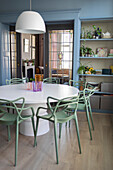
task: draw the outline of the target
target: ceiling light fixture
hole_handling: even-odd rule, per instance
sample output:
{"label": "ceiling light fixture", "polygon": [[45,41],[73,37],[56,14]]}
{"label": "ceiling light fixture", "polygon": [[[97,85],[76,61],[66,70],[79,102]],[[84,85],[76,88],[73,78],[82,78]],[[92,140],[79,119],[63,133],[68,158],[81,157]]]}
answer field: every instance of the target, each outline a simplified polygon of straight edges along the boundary
{"label": "ceiling light fixture", "polygon": [[31,11],[31,0],[30,1],[30,11],[25,11],[20,14],[16,22],[16,32],[30,34],[42,34],[46,32],[45,24],[43,19],[40,14],[34,11]]}

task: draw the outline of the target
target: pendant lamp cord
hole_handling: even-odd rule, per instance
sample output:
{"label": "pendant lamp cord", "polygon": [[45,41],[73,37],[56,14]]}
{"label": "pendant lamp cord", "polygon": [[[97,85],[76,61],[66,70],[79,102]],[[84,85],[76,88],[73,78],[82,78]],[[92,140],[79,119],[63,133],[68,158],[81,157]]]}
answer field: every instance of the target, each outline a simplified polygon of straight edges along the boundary
{"label": "pendant lamp cord", "polygon": [[30,12],[31,10],[31,0],[30,1]]}

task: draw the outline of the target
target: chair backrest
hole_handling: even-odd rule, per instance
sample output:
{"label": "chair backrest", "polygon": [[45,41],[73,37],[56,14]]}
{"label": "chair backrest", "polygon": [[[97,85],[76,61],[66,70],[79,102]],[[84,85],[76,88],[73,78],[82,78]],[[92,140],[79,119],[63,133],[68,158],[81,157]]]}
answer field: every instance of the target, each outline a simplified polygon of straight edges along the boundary
{"label": "chair backrest", "polygon": [[43,79],[43,82],[49,84],[59,84],[59,79],[58,78],[50,77],[48,78]]}
{"label": "chair backrest", "polygon": [[[11,118],[11,114],[10,108],[11,110],[14,109],[15,110],[15,114],[17,114],[17,116],[21,119],[23,119],[21,115],[22,112],[25,104],[25,99],[22,97],[19,98],[15,100],[12,100],[12,101],[4,99],[0,99],[0,121],[4,121],[3,120],[7,122],[9,121],[13,121],[11,120],[12,116]],[[16,104],[16,102],[19,102],[21,105],[22,106],[18,108]],[[9,115],[10,113],[10,116],[7,115]]]}
{"label": "chair backrest", "polygon": [[[59,109],[61,110],[59,111],[64,110],[65,111],[68,107],[69,105],[74,104],[75,108],[72,110],[74,110],[74,114],[77,110],[79,98],[79,94],[78,96],[73,96],[61,99],[60,100],[52,97],[48,97],[47,99],[47,103],[50,110],[53,115],[55,116],[55,114],[58,110]],[[56,105],[57,106],[53,107],[51,105],[51,101],[55,101]]]}
{"label": "chair backrest", "polygon": [[95,92],[97,88],[98,87],[95,87],[91,89],[87,88],[86,87],[83,91],[84,96],[87,98],[91,97]]}
{"label": "chair backrest", "polygon": [[69,80],[69,85],[72,86],[76,87],[77,88],[81,91],[82,89],[83,91],[86,86],[86,82],[84,81],[79,81]]}
{"label": "chair backrest", "polygon": [[19,84],[23,84],[24,82],[28,82],[28,79],[26,78],[20,79],[22,78],[13,78],[9,80],[6,79],[6,84],[8,85]]}
{"label": "chair backrest", "polygon": [[89,100],[91,96],[95,93],[96,89],[96,87],[92,89],[86,88],[85,87],[83,91],[79,91],[79,96],[80,94],[79,101],[79,102],[83,101],[84,99],[85,103],[88,98]]}

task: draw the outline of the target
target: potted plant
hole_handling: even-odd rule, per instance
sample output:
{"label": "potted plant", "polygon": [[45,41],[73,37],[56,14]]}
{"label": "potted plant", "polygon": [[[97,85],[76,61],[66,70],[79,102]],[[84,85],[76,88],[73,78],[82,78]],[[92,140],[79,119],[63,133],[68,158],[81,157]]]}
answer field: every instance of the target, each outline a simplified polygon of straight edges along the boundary
{"label": "potted plant", "polygon": [[84,74],[85,70],[85,66],[84,65],[80,65],[80,67],[78,69],[78,74]]}
{"label": "potted plant", "polygon": [[85,69],[85,74],[96,74],[96,69],[95,71],[93,67],[90,67],[86,66]]}
{"label": "potted plant", "polygon": [[85,40],[82,44],[82,46],[80,48],[80,54],[81,56],[85,56],[86,53],[85,48],[86,50],[85,45]]}
{"label": "potted plant", "polygon": [[94,56],[94,53],[92,49],[88,47],[86,47],[87,49],[87,54],[90,58],[93,54]]}
{"label": "potted plant", "polygon": [[88,39],[92,39],[93,37],[92,33],[90,32],[92,31],[88,31],[87,33],[87,37]]}
{"label": "potted plant", "polygon": [[95,31],[94,33],[96,38],[99,39],[97,38],[101,38],[102,30],[100,26],[98,27],[97,28],[94,24],[93,27]]}

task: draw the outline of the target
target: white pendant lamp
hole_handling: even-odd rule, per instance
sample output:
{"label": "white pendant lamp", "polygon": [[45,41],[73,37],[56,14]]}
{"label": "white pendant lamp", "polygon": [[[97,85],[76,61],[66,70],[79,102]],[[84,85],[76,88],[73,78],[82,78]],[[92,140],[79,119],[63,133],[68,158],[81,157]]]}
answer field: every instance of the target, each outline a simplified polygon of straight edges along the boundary
{"label": "white pendant lamp", "polygon": [[30,1],[30,11],[25,11],[21,13],[16,22],[16,32],[30,34],[42,34],[46,32],[45,24],[43,19],[40,14],[34,11],[31,11],[31,0]]}

